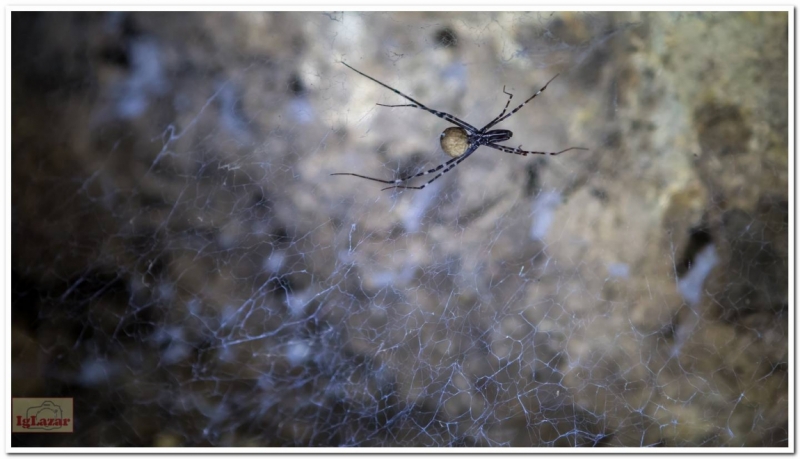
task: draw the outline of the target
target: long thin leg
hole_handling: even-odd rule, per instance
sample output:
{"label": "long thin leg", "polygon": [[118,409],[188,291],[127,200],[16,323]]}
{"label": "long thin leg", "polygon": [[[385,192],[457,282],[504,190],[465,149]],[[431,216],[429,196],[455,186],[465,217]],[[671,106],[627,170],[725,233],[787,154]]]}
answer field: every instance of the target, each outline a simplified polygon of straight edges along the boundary
{"label": "long thin leg", "polygon": [[419,106],[415,104],[384,104],[376,103],[376,105],[384,107],[410,107],[419,108]]}
{"label": "long thin leg", "polygon": [[[486,126],[490,127],[495,124],[496,124],[497,120],[499,119],[505,114],[508,107],[513,96],[511,93],[506,92],[505,88],[506,88],[504,85],[503,89],[503,93],[504,93],[509,96],[509,97],[505,106],[501,113]],[[482,129],[485,130],[486,128]]]}
{"label": "long thin leg", "polygon": [[[417,187],[400,185],[396,185],[384,188],[380,191],[391,189],[409,189],[420,190],[439,178],[450,170],[454,168],[472,154],[478,147],[476,146],[470,148],[461,156],[453,159],[442,165],[437,167],[435,170],[438,170],[447,165],[441,172],[422,185]],[[426,174],[434,170],[432,170],[425,173]]]}
{"label": "long thin leg", "polygon": [[[382,189],[381,191],[392,188],[415,189],[421,189],[429,184],[454,167],[475,151],[479,147],[476,145],[467,150],[463,155],[449,160],[445,163],[426,171],[417,174],[402,178],[393,180],[386,180],[375,178],[353,173],[334,173],[329,175],[347,175],[387,184],[391,184],[392,186]],[[408,187],[400,185],[400,184],[415,178],[437,172],[444,168],[444,170],[425,184],[420,187]]]}
{"label": "long thin leg", "polygon": [[502,116],[502,115],[488,124],[482,128],[480,132],[485,132],[493,126],[500,123],[514,114],[530,101],[543,92],[547,87],[559,74],[557,74],[549,80],[542,88],[525,101],[510,112]]}
{"label": "long thin leg", "polygon": [[565,152],[573,150],[581,150],[588,151],[588,148],[576,147],[571,147],[561,151],[557,152],[550,152],[530,151],[522,150],[521,147],[513,148],[501,145],[493,144],[487,144],[486,146],[508,153],[517,154],[517,155],[526,156],[529,154],[552,155],[558,155]]}
{"label": "long thin leg", "polygon": [[413,102],[413,105],[403,105],[406,106],[411,106],[425,110],[449,122],[465,129],[473,133],[477,132],[477,129],[468,123],[452,115],[429,108],[419,102],[395,89],[367,75],[352,67],[346,63],[341,63],[357,73],[373,81],[412,102]]}
{"label": "long thin leg", "polygon": [[447,162],[429,170],[413,175],[406,177],[398,179],[392,180],[385,180],[361,175],[353,173],[333,173],[329,175],[348,175],[357,177],[382,183],[389,184],[399,184],[415,178],[433,173],[438,171],[445,167],[446,167],[464,157],[466,155],[463,155],[447,161]]}
{"label": "long thin leg", "polygon": [[[504,108],[500,114],[494,119],[489,123],[489,126],[493,125],[496,121],[504,115],[513,97],[513,94],[507,92],[505,85],[503,88],[503,93],[509,96]],[[375,105],[386,107],[412,107],[419,108],[419,106],[414,104],[391,104],[393,105],[385,104],[381,104],[379,103]]]}

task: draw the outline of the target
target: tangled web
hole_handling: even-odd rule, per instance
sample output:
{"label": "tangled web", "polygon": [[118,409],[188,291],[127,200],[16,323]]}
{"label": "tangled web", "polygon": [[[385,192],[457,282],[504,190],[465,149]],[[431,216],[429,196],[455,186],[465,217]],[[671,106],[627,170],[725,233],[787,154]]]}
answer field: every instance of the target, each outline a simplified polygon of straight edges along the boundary
{"label": "tangled web", "polygon": [[[14,436],[14,446],[788,446],[788,170],[786,13],[688,15],[668,13],[334,13],[239,14],[13,14],[12,395],[75,397],[75,434],[66,436]],[[508,146],[555,152],[573,145],[590,148],[554,157],[519,157],[484,148],[423,191],[381,192],[377,183],[328,174],[347,171],[391,179],[445,162],[437,140],[448,123],[416,109],[375,107],[406,102],[339,64],[340,59],[440,110],[481,126],[496,116],[505,102],[504,84],[518,104],[559,71],[548,90],[500,127],[515,132]],[[764,43],[754,54],[740,51]]]}

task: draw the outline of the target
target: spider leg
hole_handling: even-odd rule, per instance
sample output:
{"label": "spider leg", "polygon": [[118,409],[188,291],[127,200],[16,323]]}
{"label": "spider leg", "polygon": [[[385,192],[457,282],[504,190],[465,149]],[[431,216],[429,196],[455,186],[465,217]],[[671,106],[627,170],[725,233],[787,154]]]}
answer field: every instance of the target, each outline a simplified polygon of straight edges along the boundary
{"label": "spider leg", "polygon": [[357,70],[346,63],[341,63],[357,73],[369,79],[390,90],[413,103],[413,105],[410,104],[406,106],[413,106],[429,112],[472,133],[479,131],[475,127],[456,117],[447,113],[438,111],[427,107],[419,102],[395,89]]}
{"label": "spider leg", "polygon": [[386,180],[374,178],[352,173],[334,173],[329,175],[348,175],[370,180],[382,183],[389,184],[399,184],[415,178],[433,173],[438,171],[446,167],[464,157],[464,155],[460,156],[462,157],[457,157],[450,160],[445,163],[438,166],[429,170],[418,173],[417,174],[402,178],[393,180]]}
{"label": "spider leg", "polygon": [[394,183],[394,181],[390,180],[386,180],[370,177],[357,174],[353,173],[332,173],[331,176],[342,175],[346,175],[353,176],[373,181],[389,184]]}
{"label": "spider leg", "polygon": [[444,170],[429,180],[429,181],[422,185],[417,187],[400,185],[396,185],[384,188],[380,191],[391,189],[410,189],[421,190],[450,170],[454,168],[468,157],[475,151],[476,151],[479,145],[472,146],[461,156],[454,158],[443,164],[422,174],[417,174],[416,177],[440,170],[444,167]]}
{"label": "spider leg", "polygon": [[506,92],[505,88],[506,88],[504,85],[503,89],[503,93],[504,93],[509,96],[509,97],[505,106],[501,113],[494,119],[483,128],[481,132],[483,132],[488,128],[492,126],[497,123],[497,119],[498,120],[505,114],[508,107],[513,96],[511,93]]}
{"label": "spider leg", "polygon": [[549,80],[542,88],[521,104],[511,111],[503,116],[502,114],[497,118],[491,122],[481,129],[481,132],[484,132],[493,126],[505,120],[514,114],[530,101],[543,92],[546,88],[559,74],[557,74]]}
{"label": "spider leg", "polygon": [[376,103],[376,105],[386,107],[410,107],[419,108],[419,106],[415,104],[405,104],[393,105]]}
{"label": "spider leg", "polygon": [[550,152],[530,151],[522,150],[520,146],[516,148],[513,148],[501,145],[494,144],[489,144],[485,145],[487,146],[507,153],[518,154],[516,155],[526,156],[529,154],[552,155],[558,155],[565,152],[573,150],[581,150],[588,151],[588,148],[578,147],[571,147],[561,151],[557,152]]}

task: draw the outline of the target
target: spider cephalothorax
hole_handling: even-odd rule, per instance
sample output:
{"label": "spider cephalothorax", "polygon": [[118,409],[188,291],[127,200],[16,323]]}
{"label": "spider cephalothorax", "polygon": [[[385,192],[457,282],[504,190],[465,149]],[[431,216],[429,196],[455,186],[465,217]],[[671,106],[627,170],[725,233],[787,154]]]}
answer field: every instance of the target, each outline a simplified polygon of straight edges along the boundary
{"label": "spider cephalothorax", "polygon": [[[514,134],[509,130],[489,130],[494,126],[510,117],[530,101],[545,90],[547,86],[557,75],[552,78],[537,92],[507,114],[507,110],[513,95],[503,90],[509,97],[505,106],[500,115],[482,128],[478,129],[462,120],[450,114],[431,109],[393,88],[369,76],[342,62],[348,68],[392,91],[413,103],[411,104],[394,105],[376,104],[387,107],[411,107],[425,110],[455,125],[446,129],[441,133],[440,140],[442,150],[452,158],[447,162],[427,171],[403,178],[394,180],[384,180],[352,173],[335,173],[330,175],[348,175],[392,185],[383,189],[401,188],[406,189],[422,189],[467,158],[481,146],[487,146],[504,152],[525,156],[530,154],[556,155],[571,150],[588,150],[580,147],[573,147],[557,152],[522,151],[521,146],[514,148],[497,144],[511,138]],[[411,179],[435,172],[440,172],[423,185],[416,187],[401,185]]]}

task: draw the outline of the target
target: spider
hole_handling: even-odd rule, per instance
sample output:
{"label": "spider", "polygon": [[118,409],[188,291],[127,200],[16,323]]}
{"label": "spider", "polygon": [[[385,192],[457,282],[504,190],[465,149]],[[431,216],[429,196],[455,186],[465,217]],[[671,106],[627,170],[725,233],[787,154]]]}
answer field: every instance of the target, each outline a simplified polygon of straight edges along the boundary
{"label": "spider", "polygon": [[[513,135],[512,131],[499,129],[489,130],[494,126],[507,119],[542,92],[558,75],[554,76],[537,92],[514,109],[506,113],[513,95],[503,88],[503,93],[509,96],[504,108],[498,116],[482,128],[478,129],[466,122],[450,114],[432,109],[395,89],[367,75],[344,62],[341,63],[357,73],[394,92],[412,103],[397,105],[376,104],[385,107],[409,107],[418,108],[429,112],[455,125],[444,130],[440,136],[440,143],[442,148],[452,159],[432,169],[417,174],[394,180],[385,180],[352,173],[334,173],[330,175],[348,175],[392,185],[381,190],[394,189],[410,189],[421,190],[466,159],[481,146],[487,146],[503,152],[525,156],[529,154],[556,155],[572,150],[589,150],[581,147],[571,147],[558,152],[543,152],[522,150],[522,146],[515,148],[497,144],[510,139]],[[426,183],[418,187],[401,185],[409,180],[436,172],[440,172]]]}

